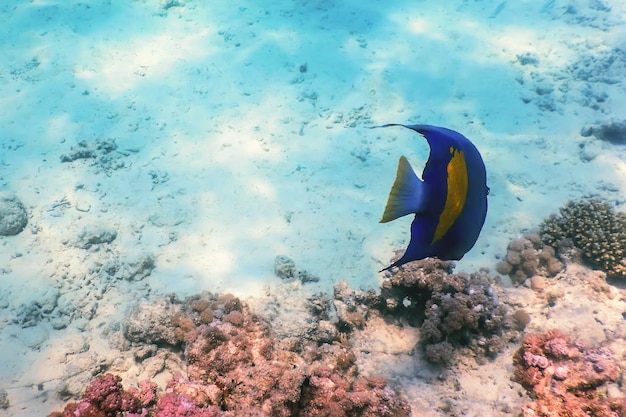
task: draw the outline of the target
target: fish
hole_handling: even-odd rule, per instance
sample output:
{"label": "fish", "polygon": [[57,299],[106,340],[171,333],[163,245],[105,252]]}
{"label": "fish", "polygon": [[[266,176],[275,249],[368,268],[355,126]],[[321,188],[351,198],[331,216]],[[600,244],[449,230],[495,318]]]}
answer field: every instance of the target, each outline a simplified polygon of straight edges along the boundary
{"label": "fish", "polygon": [[489,191],[485,166],[481,154],[473,143],[460,133],[447,128],[421,124],[409,125],[391,123],[372,128],[382,128],[399,126],[413,130],[426,139],[431,150],[420,180],[404,155],[400,157],[396,177],[391,189],[380,223],[386,223],[410,214],[415,214],[411,227],[411,236],[407,249],[402,257],[379,272],[383,272],[410,262],[430,257],[446,260],[460,260],[475,244],[483,227],[487,213],[487,198]]}

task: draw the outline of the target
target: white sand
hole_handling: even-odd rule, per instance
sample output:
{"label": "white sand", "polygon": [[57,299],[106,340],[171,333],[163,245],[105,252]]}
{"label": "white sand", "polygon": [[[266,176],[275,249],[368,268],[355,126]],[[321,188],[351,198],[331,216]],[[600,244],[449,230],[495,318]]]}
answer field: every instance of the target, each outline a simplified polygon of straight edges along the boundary
{"label": "white sand", "polygon": [[[429,150],[418,136],[402,129],[370,130],[366,127],[390,122],[439,124],[460,131],[473,140],[484,156],[491,190],[487,222],[474,249],[458,264],[457,271],[493,266],[511,238],[532,227],[568,199],[594,194],[622,203],[626,194],[626,148],[579,136],[582,126],[624,117],[626,106],[626,3],[620,0],[446,2],[383,1],[230,3],[190,1],[173,2],[148,0],[130,2],[33,0],[0,4],[0,191],[17,195],[29,209],[29,226],[18,236],[0,238],[0,375],[12,405],[0,415],[43,415],[61,404],[54,396],[54,381],[76,365],[65,355],[84,339],[96,352],[103,329],[122,317],[134,302],[150,295],[173,292],[183,296],[204,290],[229,291],[243,297],[261,295],[268,284],[276,285],[272,261],[281,253],[321,278],[319,287],[328,292],[336,281],[347,280],[352,287],[376,287],[393,250],[407,246],[410,218],[378,224],[400,155],[404,154],[420,172]],[[117,260],[126,266],[146,255],[154,256],[156,269],[144,280],[109,279],[99,265]],[[111,227],[119,233],[113,242],[88,251],[71,245],[85,228]],[[115,140],[117,151],[61,164],[59,160],[82,140],[92,148],[98,140]],[[27,329],[14,322],[26,305],[43,312],[47,303],[53,310]],[[53,330],[54,319],[68,321],[64,329]],[[583,163],[580,145],[595,158]],[[525,66],[517,56],[531,56]]]}

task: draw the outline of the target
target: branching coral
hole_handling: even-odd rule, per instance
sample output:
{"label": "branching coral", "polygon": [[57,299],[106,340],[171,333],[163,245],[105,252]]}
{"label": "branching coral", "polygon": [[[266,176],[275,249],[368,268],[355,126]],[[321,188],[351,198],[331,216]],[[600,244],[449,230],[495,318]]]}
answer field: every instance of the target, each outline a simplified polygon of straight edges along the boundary
{"label": "branching coral", "polygon": [[559,215],[552,215],[543,221],[538,232],[545,244],[554,246],[565,240],[571,240],[574,246],[581,250],[584,260],[594,267],[601,269],[609,276],[626,277],[626,214],[617,211],[606,201],[591,198],[578,201],[568,201],[560,210]]}
{"label": "branching coral", "polygon": [[515,354],[513,360],[515,367],[515,380],[527,389],[534,401],[524,407],[524,416],[548,417],[555,416],[578,416],[613,417],[626,415],[626,398],[609,398],[603,395],[598,388],[612,382],[619,381],[621,371],[606,349],[586,349],[579,343],[570,341],[566,335],[558,331],[550,331],[543,334],[531,334],[524,339],[521,347]]}

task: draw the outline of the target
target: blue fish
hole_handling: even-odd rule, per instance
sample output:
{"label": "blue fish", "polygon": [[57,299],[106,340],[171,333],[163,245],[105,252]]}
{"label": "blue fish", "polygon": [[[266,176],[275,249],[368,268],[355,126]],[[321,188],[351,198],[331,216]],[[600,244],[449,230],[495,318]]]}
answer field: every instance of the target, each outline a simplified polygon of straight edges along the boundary
{"label": "blue fish", "polygon": [[389,124],[376,127],[403,126],[420,134],[429,142],[430,154],[422,174],[422,179],[418,178],[405,156],[400,157],[397,173],[380,223],[385,223],[406,215],[415,213],[415,217],[411,225],[411,238],[404,255],[381,272],[410,262],[428,257],[434,257],[444,260],[459,260],[474,246],[485,221],[487,210],[487,197],[489,189],[486,183],[486,169],[479,151],[468,139],[458,132],[446,128],[427,125],[413,125]]}

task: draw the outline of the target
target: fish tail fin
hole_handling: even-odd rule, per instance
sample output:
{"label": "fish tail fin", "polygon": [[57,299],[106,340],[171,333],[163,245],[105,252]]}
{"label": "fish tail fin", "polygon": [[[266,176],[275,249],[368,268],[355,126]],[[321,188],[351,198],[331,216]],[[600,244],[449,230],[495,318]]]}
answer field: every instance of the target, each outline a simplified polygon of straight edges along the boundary
{"label": "fish tail fin", "polygon": [[397,266],[399,266],[395,264],[397,263],[394,263],[384,268],[379,271],[378,272],[378,273],[382,273],[383,272],[388,271]]}
{"label": "fish tail fin", "polygon": [[371,129],[383,128],[395,126],[399,126],[406,127],[406,125],[394,123],[389,123],[391,124],[387,124],[374,126],[368,127]]}
{"label": "fish tail fin", "polygon": [[382,217],[379,223],[384,223],[389,222],[406,215],[419,212],[422,200],[424,185],[423,181],[418,178],[405,156],[401,156],[399,162],[395,180],[390,192],[386,206]]}

